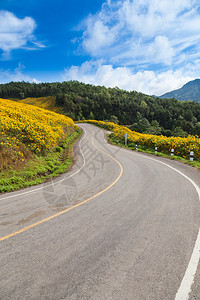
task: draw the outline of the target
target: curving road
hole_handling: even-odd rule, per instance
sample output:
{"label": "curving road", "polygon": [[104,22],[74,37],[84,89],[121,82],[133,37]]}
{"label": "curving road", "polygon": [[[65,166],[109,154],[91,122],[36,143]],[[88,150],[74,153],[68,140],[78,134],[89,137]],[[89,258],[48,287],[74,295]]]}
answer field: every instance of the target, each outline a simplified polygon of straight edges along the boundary
{"label": "curving road", "polygon": [[87,124],[81,124],[84,134],[75,148],[76,163],[70,172],[54,180],[39,186],[0,196],[0,299],[126,299],[141,300],[145,299],[168,300],[200,299],[200,267],[198,263],[200,252],[200,237],[199,233],[200,223],[200,171],[180,163],[115,147],[105,141],[104,132],[98,128]]}

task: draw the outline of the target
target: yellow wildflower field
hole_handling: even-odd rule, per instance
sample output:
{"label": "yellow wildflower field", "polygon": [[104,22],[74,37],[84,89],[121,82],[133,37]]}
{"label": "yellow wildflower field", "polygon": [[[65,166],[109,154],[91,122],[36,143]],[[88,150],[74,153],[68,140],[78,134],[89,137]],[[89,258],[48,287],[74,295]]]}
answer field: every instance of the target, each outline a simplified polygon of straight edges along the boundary
{"label": "yellow wildflower field", "polygon": [[197,136],[193,136],[189,135],[187,138],[175,137],[170,137],[146,134],[138,133],[134,131],[129,130],[127,127],[123,126],[117,125],[111,122],[107,122],[91,120],[78,121],[80,122],[91,123],[113,132],[112,136],[124,142],[124,134],[127,133],[128,135],[128,139],[129,143],[133,143],[144,146],[152,148],[158,147],[157,148],[158,151],[168,154],[171,152],[171,149],[174,149],[174,155],[179,156],[185,158],[189,158],[190,151],[193,151],[195,159],[200,159],[200,138]]}
{"label": "yellow wildflower field", "polygon": [[0,149],[4,146],[17,146],[19,142],[24,144],[32,151],[39,153],[44,150],[53,148],[64,136],[70,132],[70,128],[75,128],[74,122],[71,118],[34,106],[3,99],[0,99],[0,139]]}

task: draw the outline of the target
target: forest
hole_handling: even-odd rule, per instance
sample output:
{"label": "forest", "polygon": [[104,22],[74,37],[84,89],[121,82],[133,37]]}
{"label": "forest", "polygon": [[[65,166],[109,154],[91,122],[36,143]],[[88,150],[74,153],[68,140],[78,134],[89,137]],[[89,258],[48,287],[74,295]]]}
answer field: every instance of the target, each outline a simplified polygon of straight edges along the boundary
{"label": "forest", "polygon": [[40,83],[16,82],[12,82],[5,84],[0,84],[0,98],[11,99],[15,100],[30,97],[38,97],[55,96],[57,105],[62,107],[65,114],[75,120],[93,119],[105,121],[111,121],[117,124],[125,125],[130,129],[138,132],[158,135],[187,137],[189,135],[196,135],[200,136],[200,104],[192,101],[179,101],[174,98],[170,99],[163,99],[147,95],[133,91],[129,92],[118,88],[107,88],[103,86],[96,86],[75,81],[67,81],[69,82]]}

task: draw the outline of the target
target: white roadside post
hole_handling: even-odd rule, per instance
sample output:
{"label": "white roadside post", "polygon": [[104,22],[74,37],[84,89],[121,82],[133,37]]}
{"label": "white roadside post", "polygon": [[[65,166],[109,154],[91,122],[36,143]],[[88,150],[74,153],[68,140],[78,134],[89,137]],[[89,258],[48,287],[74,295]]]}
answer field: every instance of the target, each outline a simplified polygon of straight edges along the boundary
{"label": "white roadside post", "polygon": [[194,152],[192,150],[190,153],[190,161],[192,162],[194,158]]}
{"label": "white roadside post", "polygon": [[174,149],[171,149],[171,156],[175,155],[174,154]]}
{"label": "white roadside post", "polygon": [[157,147],[155,147],[155,154],[157,154]]}
{"label": "white roadside post", "polygon": [[127,145],[127,141],[128,135],[127,133],[124,134],[125,140],[125,145]]}
{"label": "white roadside post", "polygon": [[137,149],[137,143],[136,145],[136,151]]}

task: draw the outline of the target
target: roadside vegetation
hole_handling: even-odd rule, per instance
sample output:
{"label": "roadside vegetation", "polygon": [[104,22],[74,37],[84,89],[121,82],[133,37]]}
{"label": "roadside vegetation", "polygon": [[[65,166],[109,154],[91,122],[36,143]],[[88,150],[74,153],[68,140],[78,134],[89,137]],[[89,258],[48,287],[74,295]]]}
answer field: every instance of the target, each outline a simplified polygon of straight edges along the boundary
{"label": "roadside vegetation", "polygon": [[[168,157],[173,159],[178,159],[184,162],[200,168],[200,138],[197,136],[188,136],[187,138],[175,137],[170,137],[154,135],[144,134],[133,131],[124,126],[121,126],[111,122],[105,122],[94,120],[85,120],[78,122],[90,123],[112,132],[109,136],[109,141],[114,144],[125,147],[125,139],[124,134],[127,133],[128,135],[128,140],[127,147],[134,150],[155,154],[155,148],[157,148],[157,155]],[[190,153],[192,150],[194,153],[194,161],[190,163]],[[174,149],[174,155],[171,157],[171,150]]]}
{"label": "roadside vegetation", "polygon": [[4,99],[0,99],[0,166],[1,170],[0,175],[0,193],[14,190],[40,183],[53,176],[56,176],[68,170],[73,161],[73,155],[72,146],[81,134],[80,129],[74,124],[73,120],[68,117],[33,106]]}

